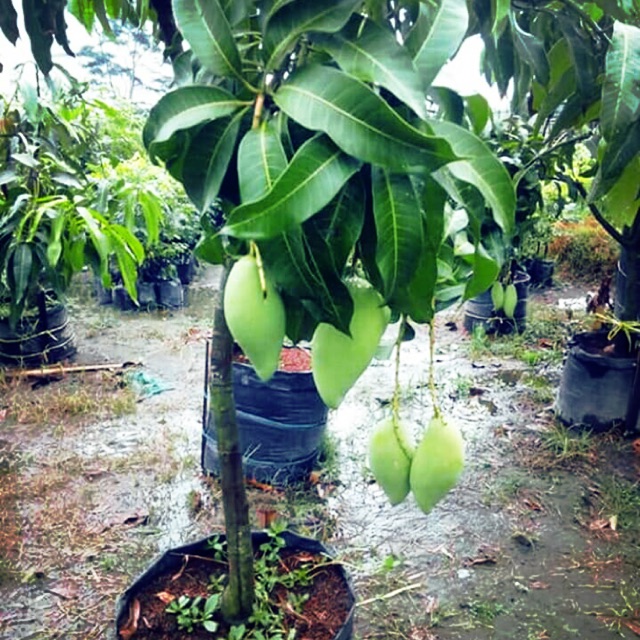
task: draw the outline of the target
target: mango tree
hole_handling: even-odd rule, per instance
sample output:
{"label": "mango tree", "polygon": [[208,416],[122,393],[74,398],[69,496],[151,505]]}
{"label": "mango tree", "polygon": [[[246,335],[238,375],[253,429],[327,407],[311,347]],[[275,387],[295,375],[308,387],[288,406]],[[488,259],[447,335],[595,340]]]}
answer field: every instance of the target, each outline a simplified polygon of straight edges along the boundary
{"label": "mango tree", "polygon": [[[638,162],[637,77],[637,16],[634,9],[605,0],[598,4],[443,0],[439,3],[369,0],[178,0],[150,2],[175,68],[177,88],[167,93],[150,112],[143,139],[151,156],[179,180],[202,214],[204,233],[199,255],[232,271],[234,261],[251,260],[253,298],[238,298],[254,310],[277,292],[284,311],[284,331],[291,340],[311,339],[330,328],[348,337],[365,364],[378,330],[361,339],[354,320],[359,312],[354,286],[366,288],[377,323],[386,307],[409,335],[411,323],[431,323],[437,308],[488,289],[500,269],[498,242],[508,243],[514,227],[515,187],[504,166],[481,139],[490,114],[486,102],[478,96],[461,96],[433,85],[439,71],[467,37],[479,33],[485,41],[485,75],[505,93],[512,86],[514,109],[529,116],[535,110],[538,132],[547,135],[549,148],[576,143],[572,132],[595,122],[604,139],[592,198],[624,198],[629,211],[638,197],[626,168]],[[223,604],[229,620],[246,619],[253,601],[250,535],[231,385],[231,341],[221,297],[215,309],[211,393],[222,461],[222,482],[231,571]],[[67,47],[63,19],[46,31],[30,17],[27,26],[39,64],[48,64],[52,35]],[[76,0],[72,8],[89,27],[96,16],[107,22],[102,1]],[[427,511],[446,487],[425,487],[420,503]],[[404,456],[397,402],[390,429]],[[130,3],[111,2],[105,6],[116,17],[128,17]],[[274,341],[283,334],[271,311],[264,311],[273,325],[266,334]],[[442,422],[435,408],[433,441],[452,441],[437,432]],[[336,406],[346,388],[330,388],[327,397]],[[16,35],[9,15],[0,25],[10,39]],[[446,471],[455,482],[461,461],[457,458]],[[42,9],[55,14],[59,5],[33,0]],[[404,496],[396,484],[388,491],[395,502]]]}

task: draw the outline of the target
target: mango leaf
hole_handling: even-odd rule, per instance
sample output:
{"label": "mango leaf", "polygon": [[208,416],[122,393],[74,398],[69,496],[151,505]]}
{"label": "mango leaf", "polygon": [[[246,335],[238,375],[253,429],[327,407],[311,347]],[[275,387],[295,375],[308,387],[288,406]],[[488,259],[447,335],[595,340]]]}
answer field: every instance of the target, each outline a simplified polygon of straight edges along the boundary
{"label": "mango leaf", "polygon": [[417,323],[427,323],[432,319],[435,311],[434,303],[436,284],[439,273],[438,256],[444,233],[444,209],[447,197],[447,193],[430,177],[422,188],[422,211],[423,236],[424,240],[416,269],[410,282],[404,287],[399,288],[392,302],[394,308],[407,315]]}
{"label": "mango leaf", "polygon": [[376,84],[385,88],[411,108],[423,120],[427,115],[425,98],[422,81],[407,50],[399,44],[393,32],[380,26],[371,20],[352,19],[339,34],[314,36],[313,41],[329,53],[346,73],[363,81]]}
{"label": "mango leaf", "polygon": [[21,306],[27,293],[31,279],[34,262],[33,257],[33,247],[31,243],[26,243],[22,242],[14,246],[8,259],[7,270],[7,278],[10,289],[12,293],[12,298],[17,304]]}
{"label": "mango leaf", "polygon": [[218,119],[211,122],[202,127],[194,137],[189,147],[187,156],[188,160],[183,164],[182,179],[186,192],[201,212],[207,210],[217,197],[235,148],[241,122],[248,109],[242,109],[232,116]]}
{"label": "mango leaf", "polygon": [[383,293],[386,299],[392,298],[397,288],[408,283],[415,272],[422,248],[423,241],[420,203],[409,176],[405,174],[392,174],[375,166],[372,170],[372,184],[373,206],[377,237],[376,261],[384,286]]}
{"label": "mango leaf", "polygon": [[487,250],[479,242],[476,246],[472,261],[473,267],[473,274],[466,284],[464,292],[464,299],[469,299],[487,290],[496,279],[500,270],[500,265],[485,251]]}
{"label": "mango leaf", "polygon": [[596,79],[598,75],[596,67],[596,57],[593,53],[597,43],[593,42],[591,35],[580,28],[579,23],[573,15],[558,13],[556,19],[567,41],[575,73],[578,93],[582,96],[592,96],[596,88]]}
{"label": "mango leaf", "polygon": [[512,12],[509,16],[512,30],[514,45],[520,56],[533,70],[538,81],[543,85],[547,85],[550,77],[550,69],[543,43],[533,35],[521,28],[515,16]]}
{"label": "mango leaf", "polygon": [[267,239],[289,230],[294,226],[303,222],[330,202],[342,186],[359,167],[358,162],[343,153],[324,135],[318,135],[302,145],[268,193],[258,200],[241,205],[232,210],[222,232],[235,237],[249,239]]}
{"label": "mango leaf", "polygon": [[365,84],[334,68],[312,65],[293,74],[273,95],[274,101],[290,118],[309,129],[323,131],[345,152],[363,161],[383,166],[396,171],[421,170],[426,166],[433,170],[456,158],[447,142],[437,137],[420,132],[399,116],[384,100]]}
{"label": "mango leaf", "polygon": [[173,0],[173,11],[176,22],[181,33],[190,44],[191,48],[202,65],[212,73],[217,76],[242,78],[242,71],[241,60],[227,16],[218,0]]}
{"label": "mango leaf", "polygon": [[157,196],[152,192],[141,189],[136,194],[138,203],[142,212],[149,245],[155,244],[159,240],[160,234],[160,226],[164,217],[161,202]]}
{"label": "mango leaf", "polygon": [[251,10],[252,0],[220,0],[220,5],[225,14],[230,25],[233,26],[237,25],[247,14]]}
{"label": "mango leaf", "polygon": [[203,235],[198,241],[194,250],[194,253],[197,258],[203,261],[214,265],[223,264],[226,255],[222,238],[220,235]]}
{"label": "mango leaf", "polygon": [[90,210],[84,207],[78,207],[77,212],[79,219],[84,223],[84,227],[91,241],[93,247],[97,253],[102,264],[107,264],[111,248],[107,237],[101,228],[97,215]]}
{"label": "mango leaf", "polygon": [[341,275],[347,262],[362,231],[366,198],[364,184],[359,174],[357,174],[347,182],[338,194],[323,210],[304,223],[305,228],[310,227],[314,229],[319,237],[323,239],[329,249],[330,256],[335,272]]}
{"label": "mango leaf", "polygon": [[473,132],[478,136],[482,133],[490,120],[492,113],[488,102],[486,98],[479,94],[474,94],[463,98],[466,108],[466,113],[472,127]]}
{"label": "mango leaf", "polygon": [[620,229],[626,225],[631,228],[640,207],[640,186],[637,179],[640,174],[640,155],[636,155],[634,159],[628,163],[621,176],[607,192],[599,206],[608,220]]}
{"label": "mango leaf", "polygon": [[628,128],[630,124],[640,116],[640,28],[615,22],[611,42],[606,55],[606,70],[602,90],[602,99],[600,124],[603,135],[606,140],[611,140],[617,133]]}
{"label": "mango leaf", "polygon": [[121,225],[113,224],[108,227],[110,243],[110,247],[114,252],[123,283],[127,292],[133,300],[137,302],[137,266],[142,263],[144,256],[144,251],[142,246],[135,236],[127,229]]}
{"label": "mango leaf", "polygon": [[47,245],[47,259],[51,267],[55,267],[58,263],[62,252],[62,245],[61,238],[65,223],[65,215],[54,215],[51,224],[51,229]]}
{"label": "mango leaf", "polygon": [[491,28],[492,35],[497,35],[499,30],[500,29],[505,18],[509,16],[511,3],[510,0],[491,0],[492,16],[492,30]]}
{"label": "mango leaf", "polygon": [[420,3],[420,13],[416,23],[407,37],[406,45],[411,54],[425,86],[430,85],[446,62],[450,59],[457,50],[465,37],[469,20],[466,0],[443,0],[434,8],[429,6],[425,3]]}
{"label": "mango leaf", "polygon": [[267,19],[263,42],[269,57],[267,65],[267,70],[273,70],[279,67],[287,53],[302,34],[310,31],[331,33],[338,31],[344,26],[354,10],[361,4],[360,0],[324,0],[320,2],[309,2],[277,3],[276,10],[271,12]]}
{"label": "mango leaf", "polygon": [[153,160],[161,155],[156,155],[156,148],[158,153],[162,150],[161,143],[169,141],[173,135],[180,131],[194,127],[232,114],[236,111],[250,105],[249,102],[238,100],[235,96],[220,88],[212,86],[185,86],[165,94],[151,110],[148,118],[143,129],[143,141]]}
{"label": "mango leaf", "polygon": [[516,198],[510,175],[504,166],[480,139],[463,128],[451,123],[433,121],[431,125],[435,133],[449,141],[456,155],[467,158],[453,162],[446,166],[446,170],[456,178],[476,187],[492,210],[494,220],[507,235],[512,235],[514,227]]}
{"label": "mango leaf", "polygon": [[53,67],[51,49],[53,38],[52,30],[44,31],[40,22],[40,15],[46,8],[45,3],[40,0],[23,0],[22,5],[24,18],[25,28],[29,38],[32,52],[35,60],[40,70],[47,76]]}
{"label": "mango leaf", "polygon": [[618,133],[607,145],[603,154],[595,186],[592,186],[593,193],[592,197],[596,198],[605,194],[618,180],[628,166],[640,152],[640,120],[636,120],[629,128]]}
{"label": "mango leaf", "polygon": [[432,86],[428,92],[429,97],[439,106],[439,117],[460,125],[463,123],[464,115],[464,102],[462,97],[455,91],[449,88]]}
{"label": "mango leaf", "polygon": [[240,144],[238,152],[238,167],[239,185],[242,202],[250,202],[260,198],[273,188],[274,183],[287,167],[288,162],[278,130],[271,121],[264,120],[258,128],[250,129],[244,136]]}
{"label": "mango leaf", "polygon": [[[329,255],[328,247],[314,252],[302,226],[294,229],[271,240],[259,243],[260,250],[269,268],[270,274],[276,284],[284,290],[286,294],[299,299],[318,322],[329,322],[344,332],[348,332],[351,316],[353,312],[353,303],[346,287],[334,270],[331,262],[326,259]],[[315,242],[316,247],[323,245],[321,241],[316,235]]]}
{"label": "mango leaf", "polygon": [[17,24],[17,13],[13,5],[12,0],[0,0],[0,28],[7,39],[14,45],[15,45],[19,36],[19,32]]}

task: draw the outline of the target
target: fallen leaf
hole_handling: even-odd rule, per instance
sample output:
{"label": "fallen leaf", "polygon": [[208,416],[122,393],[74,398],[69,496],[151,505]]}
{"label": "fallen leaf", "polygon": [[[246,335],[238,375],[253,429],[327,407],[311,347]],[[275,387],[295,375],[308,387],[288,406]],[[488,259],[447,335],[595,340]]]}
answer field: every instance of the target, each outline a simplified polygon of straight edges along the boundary
{"label": "fallen leaf", "polygon": [[168,604],[175,600],[177,596],[174,595],[166,591],[162,591],[155,594],[157,598],[163,602],[164,604]]}
{"label": "fallen leaf", "polygon": [[550,584],[547,583],[542,581],[531,581],[528,586],[532,589],[546,589],[550,588]]}
{"label": "fallen leaf", "polygon": [[635,619],[633,620],[628,620],[624,619],[626,620],[622,620],[622,624],[623,624],[632,631],[638,636],[640,636],[640,620]]}
{"label": "fallen leaf", "polygon": [[134,598],[131,603],[129,608],[127,620],[124,626],[120,630],[119,634],[122,640],[131,640],[137,631],[138,627],[138,623],[140,616],[140,603],[138,599]]}

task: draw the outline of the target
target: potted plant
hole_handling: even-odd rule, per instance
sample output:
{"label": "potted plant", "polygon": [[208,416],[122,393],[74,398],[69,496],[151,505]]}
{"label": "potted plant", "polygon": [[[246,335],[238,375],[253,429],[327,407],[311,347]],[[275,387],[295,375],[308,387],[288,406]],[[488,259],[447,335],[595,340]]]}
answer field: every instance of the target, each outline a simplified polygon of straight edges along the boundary
{"label": "potted plant", "polygon": [[[62,360],[76,352],[64,304],[66,293],[74,275],[89,265],[106,284],[110,279],[108,268],[109,258],[113,254],[128,290],[135,292],[135,271],[143,255],[141,245],[126,228],[109,222],[89,206],[84,196],[86,188],[81,160],[74,155],[88,133],[81,119],[84,105],[77,92],[72,91],[55,102],[32,96],[20,103],[16,96],[4,103],[1,121],[4,134],[2,141],[6,164],[1,175],[0,206],[0,361],[10,364],[31,365]],[[65,99],[76,103],[76,111],[61,106]]]}
{"label": "potted plant", "polygon": [[[309,350],[298,346],[285,346],[282,350],[278,368],[270,379],[264,381],[258,376],[250,361],[236,343],[233,361],[233,387],[237,421],[245,474],[250,478],[271,484],[282,485],[307,479],[318,459],[327,421],[328,409],[319,394],[313,379]],[[215,420],[211,419],[207,400],[210,371],[208,365],[205,380],[205,403],[201,459],[202,469],[208,473],[219,474],[220,467]],[[209,363],[209,348],[205,356]]]}

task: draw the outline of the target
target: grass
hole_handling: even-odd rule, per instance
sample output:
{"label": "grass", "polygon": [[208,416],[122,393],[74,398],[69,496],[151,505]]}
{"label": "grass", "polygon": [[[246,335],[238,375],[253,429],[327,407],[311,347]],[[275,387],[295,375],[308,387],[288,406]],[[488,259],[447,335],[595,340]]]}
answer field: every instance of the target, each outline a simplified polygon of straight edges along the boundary
{"label": "grass", "polygon": [[630,481],[613,474],[601,477],[597,482],[597,487],[600,505],[599,510],[601,515],[608,518],[615,517],[617,521],[617,527],[622,530],[638,531],[640,527],[640,483]]}
{"label": "grass", "polygon": [[554,421],[548,429],[541,434],[542,446],[555,457],[556,461],[560,463],[565,463],[579,461],[592,461],[595,454],[595,441],[590,431],[586,430],[572,430],[567,427],[558,421]]}
{"label": "grass", "polygon": [[565,311],[551,305],[529,300],[528,309],[527,326],[523,332],[504,335],[488,335],[480,325],[475,328],[469,344],[469,355],[472,360],[494,357],[501,358],[511,358],[519,360],[532,367],[546,363],[559,364],[562,360],[565,346],[568,340],[582,324],[582,317],[574,315],[570,318]]}

